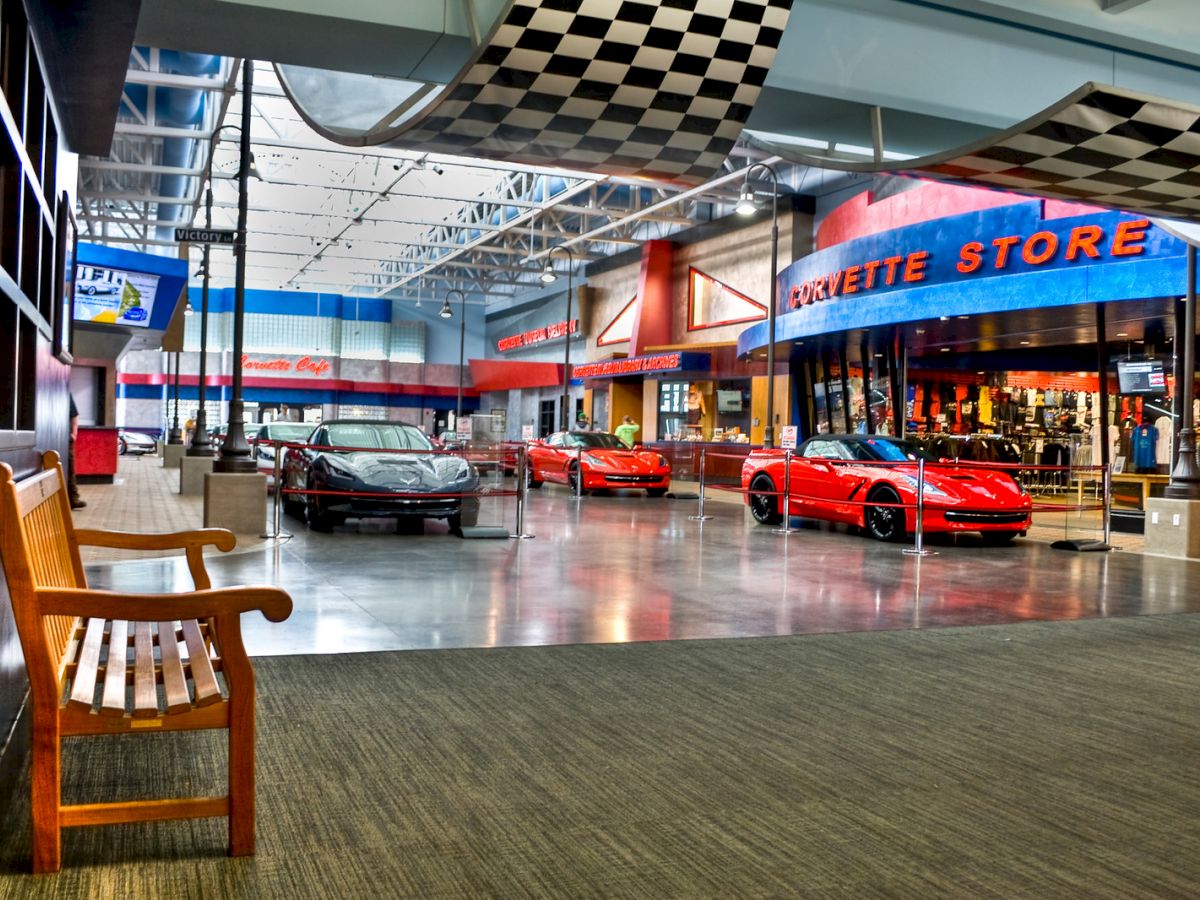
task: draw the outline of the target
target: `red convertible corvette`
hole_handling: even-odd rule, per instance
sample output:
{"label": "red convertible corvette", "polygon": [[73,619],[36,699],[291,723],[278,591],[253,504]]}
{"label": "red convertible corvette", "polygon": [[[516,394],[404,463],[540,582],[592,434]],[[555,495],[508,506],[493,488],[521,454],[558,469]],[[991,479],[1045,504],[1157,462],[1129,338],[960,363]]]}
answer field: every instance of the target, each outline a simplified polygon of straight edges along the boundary
{"label": "red convertible corvette", "polygon": [[532,441],[528,449],[527,482],[529,487],[536,488],[546,481],[566,484],[574,491],[582,462],[582,491],[625,488],[646,490],[648,496],[655,497],[664,495],[670,487],[670,466],[666,458],[658,452],[633,450],[613,434],[600,432],[556,432],[545,439]]}
{"label": "red convertible corvette", "polygon": [[[883,504],[916,504],[917,459],[934,462],[917,444],[895,437],[867,435],[817,435],[805,441],[791,456],[789,514],[827,520],[862,527],[879,541],[900,540],[915,529],[917,511]],[[931,466],[925,469],[923,529],[927,532],[977,531],[990,543],[1002,543],[1025,533],[1031,524],[1031,498],[1013,475],[1002,471],[970,467]],[[742,468],[742,483],[752,515],[761,524],[780,524],[783,520],[784,454],[779,450],[763,450],[750,453]]]}

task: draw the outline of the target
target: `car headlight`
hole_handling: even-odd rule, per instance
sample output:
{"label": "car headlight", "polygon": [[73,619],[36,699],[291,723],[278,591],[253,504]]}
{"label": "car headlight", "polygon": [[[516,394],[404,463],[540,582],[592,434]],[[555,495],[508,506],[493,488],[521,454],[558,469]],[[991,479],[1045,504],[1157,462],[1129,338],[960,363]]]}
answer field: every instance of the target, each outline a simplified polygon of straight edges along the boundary
{"label": "car headlight", "polygon": [[666,457],[660,454],[658,457],[658,465],[669,470],[670,466],[669,462]]}
{"label": "car headlight", "polygon": [[582,456],[583,461],[595,467],[605,467],[605,461],[589,453],[584,453]]}
{"label": "car headlight", "polygon": [[346,478],[355,478],[354,473],[343,463],[327,456],[324,461],[330,473],[336,476]]}
{"label": "car headlight", "polygon": [[[928,481],[924,481],[923,496],[947,496],[945,491]],[[915,492],[918,484],[918,479],[914,476],[907,474],[900,474],[900,478],[910,485]]]}

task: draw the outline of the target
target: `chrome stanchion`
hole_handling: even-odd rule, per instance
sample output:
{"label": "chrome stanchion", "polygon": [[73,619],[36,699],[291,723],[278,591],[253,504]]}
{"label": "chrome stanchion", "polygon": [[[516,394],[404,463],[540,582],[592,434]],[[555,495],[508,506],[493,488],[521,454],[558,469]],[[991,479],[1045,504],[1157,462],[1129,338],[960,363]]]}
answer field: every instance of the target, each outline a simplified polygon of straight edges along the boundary
{"label": "chrome stanchion", "polygon": [[924,548],[923,539],[924,486],[925,482],[925,459],[918,456],[917,492],[915,533],[915,547],[902,549],[904,554],[920,556],[936,555],[935,551],[930,551]]}
{"label": "chrome stanchion", "polygon": [[702,521],[712,519],[712,515],[706,515],[704,511],[705,499],[705,468],[706,452],[705,448],[701,448],[700,453],[699,482],[699,494],[698,511],[696,515],[688,516],[689,520],[697,520]]}
{"label": "chrome stanchion", "polygon": [[1107,545],[1111,540],[1111,486],[1112,464],[1110,463],[1104,466],[1103,477],[1103,502],[1102,506],[1103,526],[1103,540]]}
{"label": "chrome stanchion", "polygon": [[270,539],[287,538],[294,537],[291,533],[281,531],[282,480],[281,482],[282,441],[274,440],[270,442],[275,449],[274,466],[274,487],[273,494],[272,527],[273,533],[265,533],[259,536]]}
{"label": "chrome stanchion", "polygon": [[575,497],[577,501],[582,498],[583,473],[583,447],[577,448],[577,474],[575,490]]}
{"label": "chrome stanchion", "polygon": [[516,494],[516,532],[508,536],[513,539],[532,539],[535,535],[524,532],[524,521],[525,503],[527,499],[528,481],[528,467],[527,448],[523,447],[519,449],[517,470],[518,482]]}
{"label": "chrome stanchion", "polygon": [[783,520],[782,527],[773,529],[773,533],[775,533],[787,535],[797,530],[790,527],[790,466],[792,455],[791,449],[784,450],[784,481],[783,504]]}

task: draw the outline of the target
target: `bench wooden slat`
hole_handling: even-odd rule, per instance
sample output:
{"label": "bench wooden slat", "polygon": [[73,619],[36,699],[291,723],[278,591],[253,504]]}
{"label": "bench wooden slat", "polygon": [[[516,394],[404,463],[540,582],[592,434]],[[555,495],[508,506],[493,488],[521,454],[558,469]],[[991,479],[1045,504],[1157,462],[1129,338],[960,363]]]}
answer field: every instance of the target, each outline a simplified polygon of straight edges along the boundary
{"label": "bench wooden slat", "polygon": [[87,630],[79,654],[69,702],[71,706],[79,709],[90,710],[94,703],[101,648],[103,644],[106,620],[92,617],[87,623]]}
{"label": "bench wooden slat", "polygon": [[134,695],[133,718],[150,718],[158,715],[157,677],[153,649],[153,636],[149,622],[136,622],[134,630]]}
{"label": "bench wooden slat", "polygon": [[128,648],[128,623],[124,620],[113,620],[109,629],[108,651],[100,713],[107,716],[121,716],[125,715],[126,693],[126,671]]}
{"label": "bench wooden slat", "polygon": [[159,622],[158,626],[162,679],[166,695],[167,713],[185,712],[191,705],[177,642],[174,622]]}
{"label": "bench wooden slat", "polygon": [[204,706],[219,702],[223,699],[212,665],[212,661],[198,622],[194,619],[181,621],[183,635],[189,653],[189,663],[195,695],[195,706]]}

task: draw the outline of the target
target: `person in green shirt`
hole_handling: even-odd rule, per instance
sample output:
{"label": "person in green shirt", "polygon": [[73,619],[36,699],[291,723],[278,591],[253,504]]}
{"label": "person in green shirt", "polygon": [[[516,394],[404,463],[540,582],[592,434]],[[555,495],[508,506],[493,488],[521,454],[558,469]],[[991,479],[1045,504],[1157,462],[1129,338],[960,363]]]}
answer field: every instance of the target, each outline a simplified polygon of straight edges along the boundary
{"label": "person in green shirt", "polygon": [[632,447],[634,443],[636,433],[640,430],[640,425],[634,421],[631,416],[625,415],[621,424],[616,427],[614,432],[617,437],[629,446]]}

